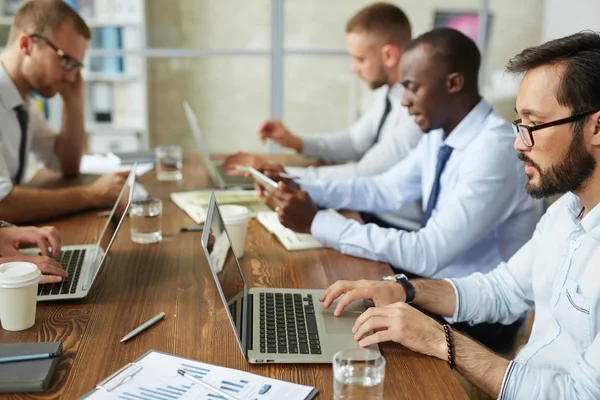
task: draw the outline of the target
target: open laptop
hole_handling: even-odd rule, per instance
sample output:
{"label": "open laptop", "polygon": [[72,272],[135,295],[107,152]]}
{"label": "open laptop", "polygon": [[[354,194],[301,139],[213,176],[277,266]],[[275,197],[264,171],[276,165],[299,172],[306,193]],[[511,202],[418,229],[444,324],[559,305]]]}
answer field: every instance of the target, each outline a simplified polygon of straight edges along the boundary
{"label": "open laptop", "polygon": [[[90,288],[106,258],[111,246],[128,211],[133,195],[136,175],[134,165],[112,209],[96,245],[89,244],[85,245],[73,245],[63,246],[57,260],[70,275],[61,282],[38,285],[38,301],[48,301],[83,298],[87,296]],[[126,196],[126,204],[118,220],[114,232],[110,232],[109,227],[118,210],[124,196]],[[39,249],[24,249],[23,254],[35,255],[39,254]]]}
{"label": "open laptop", "polygon": [[197,117],[187,101],[184,101],[183,104],[187,119],[191,129],[199,152],[215,186],[220,189],[232,188],[253,189],[253,180],[240,175],[232,176],[226,174],[220,167],[221,162],[219,161],[211,160],[208,148],[205,144],[199,125]]}
{"label": "open laptop", "polygon": [[[231,243],[213,192],[210,201],[202,238],[202,244],[221,297],[226,309],[240,348],[245,358],[251,363],[331,363],[334,354],[343,349],[360,348],[351,331],[358,315],[365,310],[362,302],[355,302],[338,317],[333,316],[334,306],[324,311],[318,299],[324,290],[269,288],[253,288],[248,290],[240,265],[231,247]],[[377,346],[371,346],[373,350],[379,351]]]}

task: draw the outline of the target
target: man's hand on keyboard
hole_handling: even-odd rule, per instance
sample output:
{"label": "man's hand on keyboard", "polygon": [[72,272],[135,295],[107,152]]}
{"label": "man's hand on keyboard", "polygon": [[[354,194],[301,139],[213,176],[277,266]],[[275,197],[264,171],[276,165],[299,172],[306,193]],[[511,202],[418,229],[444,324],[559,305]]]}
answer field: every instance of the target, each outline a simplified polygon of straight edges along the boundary
{"label": "man's hand on keyboard", "polygon": [[19,255],[21,256],[4,257],[0,258],[0,262],[5,263],[19,261],[30,262],[36,265],[43,275],[42,280],[38,283],[42,284],[47,283],[56,283],[61,281],[68,276],[67,272],[62,267],[55,259],[47,256],[33,256]]}
{"label": "man's hand on keyboard", "polygon": [[312,223],[318,211],[318,207],[312,200],[307,192],[291,187],[280,182],[277,190],[271,193],[276,206],[275,209],[277,212],[280,223],[286,227],[296,232],[303,233],[310,233]]}
{"label": "man's hand on keyboard", "polygon": [[[0,256],[17,256],[20,254],[19,249],[24,247],[37,246],[40,248],[42,255],[55,257],[59,254],[61,246],[61,241],[59,233],[57,229],[53,227],[48,226],[46,227],[9,227],[0,229]],[[51,253],[49,250],[51,247]]]}
{"label": "man's hand on keyboard", "polygon": [[367,280],[351,281],[344,281],[340,280],[329,287],[319,299],[323,304],[324,309],[329,308],[338,297],[343,296],[338,303],[334,312],[334,316],[339,316],[346,306],[348,306],[351,302],[359,300],[372,300],[376,307],[383,307],[393,303],[405,301],[406,297],[402,286],[395,282],[387,281],[371,281]]}

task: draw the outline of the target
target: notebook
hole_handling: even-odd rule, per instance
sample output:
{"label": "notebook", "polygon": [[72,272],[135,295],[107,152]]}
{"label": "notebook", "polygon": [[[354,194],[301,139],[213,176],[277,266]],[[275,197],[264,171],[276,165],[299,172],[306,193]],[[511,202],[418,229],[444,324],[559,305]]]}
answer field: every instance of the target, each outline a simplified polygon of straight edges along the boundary
{"label": "notebook", "polygon": [[178,374],[177,370],[182,370],[194,377],[240,400],[250,399],[273,400],[285,399],[290,400],[312,400],[318,393],[318,389],[311,387],[265,377],[255,374],[205,363],[157,351],[150,350],[133,362],[128,364],[103,381],[97,384],[95,389],[81,398],[95,400],[111,399],[134,400],[147,399],[157,400],[194,399],[224,399],[220,395]]}
{"label": "notebook", "polygon": [[[57,362],[60,357],[55,357],[46,359],[4,363],[0,363],[0,393],[25,392],[40,392],[44,391],[48,388]],[[0,343],[0,357],[4,357],[45,353],[60,353],[62,350],[62,342],[31,342],[29,343]]]}
{"label": "notebook", "polygon": [[[198,190],[200,191],[180,192],[170,193],[170,199],[193,220],[197,224],[201,224],[205,222],[209,203],[212,190]],[[241,205],[248,208],[251,217],[255,217],[258,212],[271,210],[268,206],[261,201],[256,191],[252,190],[216,190],[214,192],[220,204],[234,204]]]}
{"label": "notebook", "polygon": [[325,248],[325,246],[320,243],[310,234],[297,233],[288,228],[287,228],[280,223],[276,212],[259,212],[257,215],[258,222],[268,231],[276,237],[286,250],[291,251]]}

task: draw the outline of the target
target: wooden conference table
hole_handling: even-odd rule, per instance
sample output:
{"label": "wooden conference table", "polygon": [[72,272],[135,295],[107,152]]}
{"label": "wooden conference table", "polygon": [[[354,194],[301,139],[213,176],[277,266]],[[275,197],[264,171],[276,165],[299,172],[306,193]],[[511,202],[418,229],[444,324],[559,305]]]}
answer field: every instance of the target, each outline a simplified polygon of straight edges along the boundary
{"label": "wooden conference table", "polygon": [[[110,259],[104,265],[87,298],[81,300],[38,304],[36,324],[24,332],[10,332],[0,329],[0,342],[62,341],[65,351],[58,363],[50,388],[45,393],[0,395],[1,399],[74,399],[92,390],[97,383],[150,349],[315,387],[320,390],[319,399],[331,399],[333,384],[331,365],[249,365],[240,352],[217,291],[200,243],[201,232],[179,233],[180,227],[193,225],[193,221],[168,199],[171,192],[211,188],[208,173],[197,156],[189,155],[184,158],[184,179],[179,182],[157,182],[153,170],[139,179],[151,194],[163,200],[163,240],[160,244],[140,245],[130,242],[129,221],[125,220],[111,250]],[[253,219],[249,226],[246,252],[241,262],[249,287],[324,288],[339,279],[377,279],[391,272],[386,264],[349,257],[328,249],[296,252],[288,252]],[[381,349],[387,361],[385,385],[385,399],[459,399],[467,397],[445,362],[418,354],[396,344],[384,344]],[[39,224],[57,226],[65,244],[94,243],[105,219],[97,216],[97,212],[87,212]],[[127,332],[161,311],[166,313],[166,319],[123,345],[119,340]],[[33,182],[38,187],[66,186],[64,181],[42,172]]]}

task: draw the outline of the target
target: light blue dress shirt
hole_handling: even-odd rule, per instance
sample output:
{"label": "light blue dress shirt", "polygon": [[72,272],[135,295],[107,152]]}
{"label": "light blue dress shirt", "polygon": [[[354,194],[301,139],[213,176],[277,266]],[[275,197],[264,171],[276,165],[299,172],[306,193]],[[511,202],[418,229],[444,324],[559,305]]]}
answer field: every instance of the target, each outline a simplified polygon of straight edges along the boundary
{"label": "light blue dress shirt", "polygon": [[441,176],[441,187],[437,205],[425,227],[415,232],[381,228],[373,224],[362,225],[355,221],[320,211],[312,222],[311,233],[322,243],[349,255],[385,262],[420,276],[441,278],[466,276],[477,271],[487,272],[509,258],[530,238],[541,213],[542,203],[531,199],[525,192],[526,176],[513,146],[515,136],[511,127],[485,100],[481,100],[448,136],[446,141],[442,130],[436,130],[424,135],[416,148],[402,161],[385,173],[376,176],[343,181],[302,184],[302,189],[308,191],[312,199],[321,207],[379,213],[394,210],[409,202],[422,199],[425,209],[433,184],[439,148],[446,143],[454,149]]}
{"label": "light blue dress shirt", "polygon": [[600,399],[600,249],[600,205],[593,208],[583,219],[579,218],[583,206],[574,194],[568,193],[551,206],[538,225],[532,239],[517,252],[507,263],[503,263],[486,275],[478,273],[466,278],[450,280],[456,292],[457,304],[454,316],[448,321],[493,322],[511,323],[521,316],[524,311],[535,308],[535,319],[529,341],[510,364],[505,374],[499,399]]}

